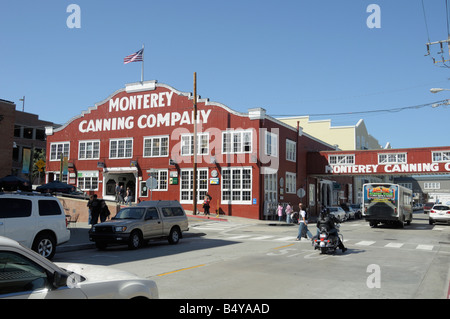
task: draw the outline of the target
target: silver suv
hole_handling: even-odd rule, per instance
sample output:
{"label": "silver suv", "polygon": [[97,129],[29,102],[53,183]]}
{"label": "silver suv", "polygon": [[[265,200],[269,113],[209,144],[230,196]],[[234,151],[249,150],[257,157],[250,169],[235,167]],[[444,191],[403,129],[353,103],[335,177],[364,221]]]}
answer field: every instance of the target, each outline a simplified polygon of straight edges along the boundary
{"label": "silver suv", "polygon": [[48,259],[52,259],[56,250],[56,246],[69,241],[70,237],[70,232],[67,228],[66,220],[63,207],[57,198],[52,196],[45,196],[33,193],[0,193],[0,236],[8,237],[17,241],[26,247],[30,248]]}
{"label": "silver suv", "polygon": [[182,207],[178,201],[144,201],[133,207],[126,207],[122,209],[109,221],[94,225],[89,232],[90,241],[94,241],[98,249],[105,249],[108,244],[128,244],[130,249],[136,249],[142,246],[143,242],[155,238],[167,238],[170,244],[176,244],[182,236],[182,232],[189,230],[187,217]]}

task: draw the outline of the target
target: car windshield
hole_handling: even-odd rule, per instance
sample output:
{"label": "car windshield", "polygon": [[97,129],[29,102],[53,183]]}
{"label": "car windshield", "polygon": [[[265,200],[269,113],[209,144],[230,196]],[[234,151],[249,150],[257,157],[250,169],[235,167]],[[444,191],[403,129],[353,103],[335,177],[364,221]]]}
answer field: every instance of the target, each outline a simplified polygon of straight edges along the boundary
{"label": "car windshield", "polygon": [[433,207],[433,209],[438,210],[450,210],[450,207],[445,205],[437,205]]}
{"label": "car windshield", "polygon": [[329,208],[330,212],[334,212],[338,211],[338,208],[331,207]]}
{"label": "car windshield", "polygon": [[140,219],[142,218],[145,211],[145,208],[136,208],[132,207],[134,208],[125,208],[120,210],[114,218],[115,219]]}

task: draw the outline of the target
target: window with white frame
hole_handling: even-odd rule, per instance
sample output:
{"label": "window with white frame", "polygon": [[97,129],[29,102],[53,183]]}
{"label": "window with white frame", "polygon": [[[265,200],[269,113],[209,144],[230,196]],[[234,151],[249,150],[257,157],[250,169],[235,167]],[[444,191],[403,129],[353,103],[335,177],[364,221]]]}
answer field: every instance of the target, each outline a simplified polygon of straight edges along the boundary
{"label": "window with white frame", "polygon": [[61,155],[62,153],[62,157],[66,157],[69,158],[70,142],[58,142],[56,143],[51,143],[50,146],[50,160],[52,161],[56,161],[61,159]]}
{"label": "window with white frame", "polygon": [[153,191],[167,191],[168,187],[168,170],[166,169],[162,169],[164,170],[154,170],[150,173],[150,177],[151,176],[157,180],[157,188],[154,188]]}
{"label": "window with white frame", "polygon": [[296,174],[294,173],[286,172],[286,193],[295,194],[296,192]]}
{"label": "window with white frame", "polygon": [[251,204],[252,178],[252,172],[251,168],[242,168],[222,168],[222,202],[228,203],[241,204]]}
{"label": "window with white frame", "polygon": [[82,190],[98,190],[98,171],[80,171],[82,172],[78,172],[78,187]]}
{"label": "window with white frame", "polygon": [[[188,156],[193,155],[194,151],[194,138],[193,134],[187,134],[185,135],[181,135],[181,155],[184,156]],[[198,133],[197,136],[197,155],[205,155],[209,154],[209,134],[207,133]]]}
{"label": "window with white frame", "polygon": [[94,141],[80,141],[79,144],[79,159],[99,159],[100,147],[100,142],[101,141],[98,140]]}
{"label": "window with white frame", "polygon": [[354,165],[355,163],[355,155],[353,154],[346,154],[344,155],[330,155],[328,156],[328,160],[330,165]]}
{"label": "window with white frame", "polygon": [[128,158],[132,158],[133,150],[133,139],[131,138],[129,139],[114,139],[110,140],[110,154],[109,158],[111,159]]}
{"label": "window with white frame", "polygon": [[435,162],[450,162],[450,151],[433,151],[432,154],[432,161]]}
{"label": "window with white frame", "polygon": [[286,160],[296,162],[296,142],[292,141],[293,140],[286,139]]}
{"label": "window with white frame", "polygon": [[427,190],[436,189],[440,189],[440,182],[425,182],[424,185],[424,189]]}
{"label": "window with white frame", "polygon": [[379,153],[378,156],[378,164],[402,164],[407,163],[407,154],[405,153]]}
{"label": "window with white frame", "polygon": [[272,173],[274,174],[264,174],[264,200],[269,203],[274,203],[278,202],[278,195],[277,188],[278,190],[277,184],[278,186],[277,179],[277,173]]}
{"label": "window with white frame", "polygon": [[[193,169],[182,169],[180,172],[180,203],[192,203],[193,199]],[[197,201],[200,202],[203,200],[208,191],[208,169],[206,168],[204,169],[197,169]]]}
{"label": "window with white frame", "polygon": [[167,136],[155,136],[153,137],[144,137],[144,157],[167,157],[169,152],[169,137]]}
{"label": "window with white frame", "polygon": [[[53,180],[55,181],[59,181],[60,179],[60,172],[53,172],[54,174],[54,178]],[[67,183],[68,183],[68,176],[67,174],[63,174],[62,177],[62,182]],[[50,171],[49,173],[51,173]]]}
{"label": "window with white frame", "polygon": [[252,131],[227,131],[222,133],[222,153],[228,154],[251,153],[252,149]]}
{"label": "window with white frame", "polygon": [[265,134],[265,155],[276,157],[278,156],[278,136],[277,134],[266,131]]}

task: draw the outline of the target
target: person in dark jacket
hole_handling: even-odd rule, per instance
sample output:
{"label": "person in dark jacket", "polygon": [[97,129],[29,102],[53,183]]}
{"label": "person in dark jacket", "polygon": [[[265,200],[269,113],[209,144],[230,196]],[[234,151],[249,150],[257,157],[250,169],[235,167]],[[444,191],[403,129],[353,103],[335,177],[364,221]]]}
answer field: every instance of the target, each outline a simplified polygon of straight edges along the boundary
{"label": "person in dark jacket", "polygon": [[91,217],[90,224],[93,225],[97,224],[99,222],[98,221],[102,207],[100,200],[99,201],[96,194],[94,194],[93,197],[92,201],[90,201],[90,205],[88,202],[88,207],[90,208],[91,212]]}
{"label": "person in dark jacket", "polygon": [[329,209],[324,209],[320,214],[319,218],[317,222],[317,237],[319,234],[319,230],[320,232],[321,227],[325,227],[330,235],[332,235],[337,236],[338,240],[338,246],[344,253],[347,249],[345,247],[338,234],[338,231],[335,226],[335,223],[339,223],[339,221],[334,215],[329,213]]}

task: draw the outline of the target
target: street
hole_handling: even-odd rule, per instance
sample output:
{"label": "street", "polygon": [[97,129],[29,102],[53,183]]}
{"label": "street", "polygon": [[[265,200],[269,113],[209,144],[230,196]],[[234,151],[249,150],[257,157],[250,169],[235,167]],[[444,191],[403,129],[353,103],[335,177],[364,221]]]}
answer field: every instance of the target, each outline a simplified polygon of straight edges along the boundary
{"label": "street", "polygon": [[[190,219],[190,230],[178,245],[169,245],[166,240],[151,241],[148,245],[138,250],[130,250],[125,246],[110,247],[105,251],[90,249],[56,254],[54,261],[105,265],[125,270],[157,282],[160,298],[191,299],[233,298],[282,299],[316,298],[347,299],[372,298],[439,299],[448,298],[450,279],[450,226],[443,224],[428,225],[428,216],[419,211],[415,213],[413,222],[402,229],[386,226],[372,228],[363,220],[351,220],[340,224],[347,252],[343,253],[339,250],[333,255],[322,255],[312,248],[310,240],[295,241],[299,227],[261,221],[232,220],[228,221],[217,221],[202,219]],[[309,225],[311,232],[315,234],[315,225]]]}

